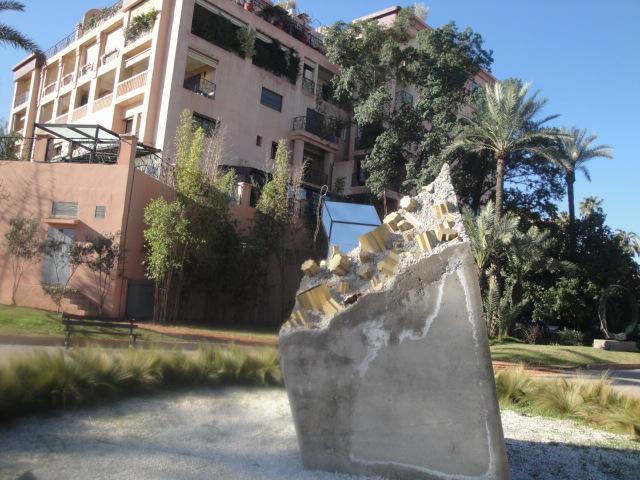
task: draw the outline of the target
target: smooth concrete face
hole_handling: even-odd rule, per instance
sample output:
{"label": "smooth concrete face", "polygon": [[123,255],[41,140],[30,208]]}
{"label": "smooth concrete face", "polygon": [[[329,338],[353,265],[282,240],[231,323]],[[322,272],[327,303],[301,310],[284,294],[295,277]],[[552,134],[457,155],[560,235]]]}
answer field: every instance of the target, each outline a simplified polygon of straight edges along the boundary
{"label": "smooth concrete face", "polygon": [[509,476],[477,276],[468,243],[459,243],[421,261],[397,276],[394,286],[386,291],[365,295],[356,304],[340,313],[324,329],[299,329],[280,336],[280,349],[284,376],[292,408],[304,465],[308,468],[360,474],[378,474],[395,479],[483,478],[504,479]]}

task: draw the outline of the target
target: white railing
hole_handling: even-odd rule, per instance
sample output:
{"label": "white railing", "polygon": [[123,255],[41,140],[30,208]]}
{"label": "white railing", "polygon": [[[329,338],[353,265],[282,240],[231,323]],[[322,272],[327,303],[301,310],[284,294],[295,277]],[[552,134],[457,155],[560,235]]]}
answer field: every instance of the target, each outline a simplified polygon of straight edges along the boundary
{"label": "white railing", "polygon": [[117,90],[117,95],[119,96],[124,95],[142,87],[145,86],[147,77],[147,70],[134,76],[119,83]]}
{"label": "white railing", "polygon": [[111,105],[113,98],[113,94],[109,94],[101,98],[97,99],[93,102],[93,106],[92,111],[95,112]]}
{"label": "white railing", "polygon": [[118,57],[119,51],[117,48],[112,51],[104,54],[101,58],[101,65],[105,65],[116,59]]}
{"label": "white railing", "polygon": [[89,73],[89,72],[93,71],[93,63],[91,62],[84,65],[80,68],[79,76],[81,77]]}

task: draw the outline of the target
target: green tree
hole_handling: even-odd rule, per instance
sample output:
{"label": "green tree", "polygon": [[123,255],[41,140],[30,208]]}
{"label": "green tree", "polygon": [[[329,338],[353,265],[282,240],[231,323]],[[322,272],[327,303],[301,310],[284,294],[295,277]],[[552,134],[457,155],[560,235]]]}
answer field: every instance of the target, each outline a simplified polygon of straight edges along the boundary
{"label": "green tree", "polygon": [[12,274],[12,304],[16,305],[16,294],[20,284],[25,269],[28,264],[36,259],[41,249],[41,242],[38,237],[39,221],[36,219],[30,219],[22,217],[16,217],[9,220],[9,229],[5,234],[5,248],[8,255]]}
{"label": "green tree", "polygon": [[640,256],[640,236],[634,232],[617,229],[616,232],[616,236],[619,238],[620,244],[625,251],[631,256],[636,255]]}
{"label": "green tree", "polygon": [[0,160],[20,160],[19,147],[19,141],[23,138],[18,133],[8,130],[8,125],[0,124]]}
{"label": "green tree", "polygon": [[613,158],[612,149],[607,145],[593,145],[597,138],[596,134],[587,134],[586,130],[574,127],[564,131],[562,136],[558,137],[555,147],[551,152],[551,159],[562,171],[565,177],[567,193],[569,218],[569,249],[572,253],[575,249],[575,234],[574,230],[575,214],[574,185],[577,171],[582,172],[587,180],[591,180],[586,164],[589,160],[596,158]]}
{"label": "green tree", "polygon": [[[36,43],[14,28],[1,22],[0,25],[0,45],[9,45],[13,47],[40,54],[41,52]],[[24,12],[25,6],[23,3],[15,1],[0,1],[0,13],[7,11],[15,11]]]}
{"label": "green tree", "polygon": [[602,206],[603,200],[599,198],[594,196],[589,196],[591,197],[586,197],[581,201],[579,207],[581,217],[589,217],[593,212],[601,210]]}
{"label": "green tree", "polygon": [[505,166],[510,155],[522,152],[549,157],[548,149],[544,148],[545,143],[555,138],[553,131],[540,128],[543,124],[558,116],[554,115],[540,119],[536,119],[548,100],[538,97],[538,91],[529,96],[530,85],[515,81],[507,81],[485,86],[473,112],[466,122],[455,134],[454,140],[445,153],[451,153],[459,149],[471,152],[491,152],[496,165],[495,214],[498,221],[502,215],[504,192]]}

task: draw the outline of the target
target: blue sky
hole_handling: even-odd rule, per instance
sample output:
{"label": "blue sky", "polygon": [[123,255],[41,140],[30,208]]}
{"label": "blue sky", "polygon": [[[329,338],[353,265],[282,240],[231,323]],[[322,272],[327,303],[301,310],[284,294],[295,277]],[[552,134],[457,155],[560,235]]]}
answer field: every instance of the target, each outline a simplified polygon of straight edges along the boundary
{"label": "blue sky", "polygon": [[[640,56],[640,29],[637,22],[640,17],[640,0],[618,0],[606,3],[589,0],[434,0],[426,3],[430,9],[428,22],[435,27],[454,20],[460,27],[469,26],[483,35],[487,47],[494,51],[493,73],[499,78],[517,77],[530,82],[550,100],[546,112],[562,114],[554,123],[560,126],[577,126],[598,134],[601,142],[615,147],[615,160],[596,159],[590,165],[592,183],[579,176],[576,186],[576,200],[592,195],[604,198],[604,206],[610,226],[640,233],[640,215],[636,212],[640,202]],[[27,8],[27,14],[4,13],[0,15],[0,21],[14,26],[30,36],[44,48],[48,48],[73,30],[85,10],[95,6],[103,6],[113,2],[98,0],[23,0]],[[348,20],[393,5],[391,0],[298,0],[298,7],[308,12],[317,24],[328,24],[340,19]],[[24,57],[23,53],[0,46],[0,118],[8,118],[12,92],[11,67]]]}

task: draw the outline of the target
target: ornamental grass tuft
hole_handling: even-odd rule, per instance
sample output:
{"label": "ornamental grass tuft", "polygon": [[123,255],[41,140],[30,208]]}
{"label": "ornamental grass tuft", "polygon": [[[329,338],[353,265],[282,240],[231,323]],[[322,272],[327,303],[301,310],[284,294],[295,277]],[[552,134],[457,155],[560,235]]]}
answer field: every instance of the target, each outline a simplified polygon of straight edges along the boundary
{"label": "ornamental grass tuft", "polygon": [[548,379],[528,376],[522,367],[503,369],[496,373],[496,384],[499,401],[502,407],[510,407],[530,414],[577,420],[589,425],[618,433],[627,434],[636,441],[640,441],[640,399],[630,397],[617,392],[605,373],[600,379],[592,380],[580,377]]}
{"label": "ornamental grass tuft", "polygon": [[36,352],[29,355],[17,357],[0,366],[0,422],[5,422],[26,414],[98,403],[105,400],[167,389],[206,386],[241,385],[250,386],[276,386],[282,383],[277,351],[269,349],[248,353],[235,347],[203,347],[197,352],[132,350],[125,351],[80,349],[69,352]]}

